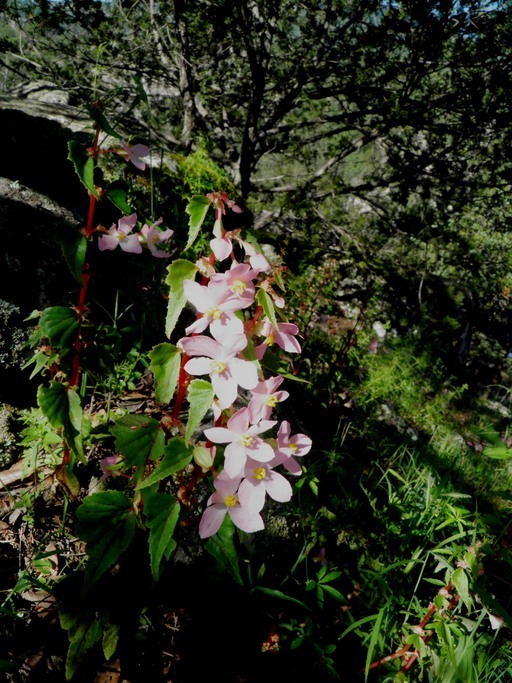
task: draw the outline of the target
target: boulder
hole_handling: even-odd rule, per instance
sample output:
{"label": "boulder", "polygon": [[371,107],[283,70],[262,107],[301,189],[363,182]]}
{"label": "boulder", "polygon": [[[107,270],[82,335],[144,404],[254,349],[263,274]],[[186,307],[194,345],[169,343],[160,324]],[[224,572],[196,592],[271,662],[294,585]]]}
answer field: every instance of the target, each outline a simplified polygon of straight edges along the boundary
{"label": "boulder", "polygon": [[83,223],[82,216],[87,209],[87,196],[67,157],[67,141],[77,137],[90,141],[92,135],[86,131],[87,126],[76,110],[63,104],[23,100],[8,101],[3,98],[0,102],[0,125],[4,132],[0,162],[0,236],[2,247],[0,254],[0,401],[22,406],[34,403],[34,387],[29,385],[29,371],[23,373],[20,368],[31,352],[24,344],[28,338],[29,328],[23,321],[34,309],[42,309],[49,305],[68,305],[70,293],[78,287],[65,265],[54,236],[63,229],[78,230]]}

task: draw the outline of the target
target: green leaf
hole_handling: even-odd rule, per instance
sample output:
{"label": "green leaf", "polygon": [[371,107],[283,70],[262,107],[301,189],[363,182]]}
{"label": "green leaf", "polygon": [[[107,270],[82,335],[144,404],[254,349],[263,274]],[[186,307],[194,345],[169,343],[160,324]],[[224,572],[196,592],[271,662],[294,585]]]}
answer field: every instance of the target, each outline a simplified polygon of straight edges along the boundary
{"label": "green leaf", "polygon": [[262,288],[258,289],[255,299],[258,305],[262,307],[265,314],[268,319],[275,328],[278,329],[278,324],[277,319],[275,314],[275,310],[273,302],[270,296]]}
{"label": "green leaf", "polygon": [[483,455],[492,458],[501,460],[508,459],[512,457],[512,448],[507,448],[505,444],[485,447],[482,452]]}
{"label": "green leaf", "polygon": [[74,675],[86,652],[92,648],[96,642],[100,640],[102,633],[101,627],[97,619],[91,614],[88,619],[75,621],[73,627],[69,632],[69,638],[70,642],[67,655],[65,672],[66,680],[70,680]]}
{"label": "green leaf", "polygon": [[49,386],[40,386],[38,390],[37,399],[40,408],[53,428],[62,428],[65,441],[74,454],[84,461],[81,430],[83,413],[78,394],[73,390],[58,382],[52,381]]}
{"label": "green leaf", "polygon": [[180,505],[177,499],[173,496],[161,493],[154,493],[144,499],[144,509],[147,519],[147,525],[150,531],[149,538],[150,561],[152,574],[156,582],[159,578],[161,573],[161,563],[164,558],[168,560],[171,554],[175,550],[177,544],[172,536],[179,517]]}
{"label": "green leaf", "polygon": [[82,183],[86,188],[96,199],[100,198],[99,194],[94,184],[94,161],[86,149],[78,142],[74,140],[68,141],[68,148],[69,152],[67,157],[73,164],[76,172]]}
{"label": "green leaf", "polygon": [[370,641],[367,652],[365,667],[365,681],[367,681],[370,669],[370,666],[374,656],[374,651],[379,639],[382,635],[381,630],[381,625],[387,608],[389,603],[385,604],[378,613],[372,631]]}
{"label": "green leaf", "polygon": [[133,76],[134,85],[135,83],[137,93],[141,100],[147,104],[148,104],[148,99],[147,94],[144,88],[141,80],[139,76],[135,75],[136,76]]}
{"label": "green leaf", "polygon": [[67,307],[55,306],[43,310],[40,319],[40,328],[42,336],[48,338],[52,345],[63,347],[68,338],[78,326],[78,320],[76,311]]}
{"label": "green leaf", "polygon": [[155,384],[155,396],[157,401],[161,403],[170,403],[176,389],[178,381],[182,356],[180,350],[175,346],[169,343],[165,342],[154,347],[148,355],[151,361],[150,368],[154,376]]}
{"label": "green leaf", "polygon": [[277,285],[282,291],[286,291],[286,288],[282,273],[282,271],[278,268],[273,271],[274,280]]}
{"label": "green leaf", "polygon": [[198,269],[196,265],[184,259],[176,259],[168,268],[168,275],[165,282],[170,286],[170,291],[167,312],[165,327],[166,336],[170,338],[180,314],[186,303],[186,298],[183,289],[183,281],[189,279],[194,279],[196,273]]}
{"label": "green leaf", "polygon": [[133,209],[128,202],[128,187],[125,182],[121,180],[117,180],[110,184],[105,190],[105,194],[112,203],[125,215],[130,215],[133,213]]}
{"label": "green leaf", "polygon": [[311,610],[306,604],[299,600],[291,596],[290,596],[279,590],[260,586],[255,586],[251,591],[258,591],[273,598],[290,602],[296,604],[309,611]]}
{"label": "green leaf", "polygon": [[351,624],[348,628],[343,631],[339,637],[340,641],[342,638],[366,623],[377,620],[378,615],[370,615],[359,620]]}
{"label": "green leaf", "polygon": [[87,108],[89,114],[95,123],[97,123],[101,130],[113,137],[117,139],[122,139],[122,136],[112,127],[107,119],[98,107],[93,105],[88,105]]}
{"label": "green leaf", "polygon": [[243,586],[243,583],[238,562],[238,554],[235,546],[234,539],[235,527],[230,517],[227,514],[218,532],[205,543],[205,548],[215,559],[222,569],[228,572],[237,583]]}
{"label": "green leaf", "polygon": [[468,577],[465,571],[462,567],[458,567],[453,573],[451,579],[453,584],[461,598],[463,602],[467,607],[471,607],[472,600],[469,593],[469,586]]}
{"label": "green leaf", "polygon": [[85,260],[87,249],[87,239],[77,230],[66,225],[62,229],[58,229],[55,239],[61,250],[67,265],[78,284],[82,285],[82,270]]}
{"label": "green leaf", "polygon": [[86,542],[89,559],[86,567],[85,578],[85,588],[89,586],[114,564],[129,545],[134,535],[136,524],[135,515],[131,501],[119,491],[102,491],[87,496],[82,504],[77,510],[77,533],[80,539]]}
{"label": "green leaf", "polygon": [[60,353],[55,353],[48,355],[43,351],[37,351],[22,367],[22,369],[27,369],[30,365],[34,364],[35,366],[32,371],[29,379],[31,379],[40,372],[44,369],[49,367],[55,363],[59,357]]}
{"label": "green leaf", "polygon": [[104,655],[106,660],[109,660],[113,656],[116,649],[119,637],[119,626],[116,624],[108,624],[103,630],[102,646]]}
{"label": "green leaf", "polygon": [[121,450],[125,456],[126,467],[136,466],[139,470],[138,476],[142,476],[144,467],[148,458],[159,459],[164,452],[165,438],[164,433],[159,422],[153,418],[143,415],[132,414],[124,416],[110,429],[116,440],[116,449]]}
{"label": "green leaf", "polygon": [[164,456],[156,469],[138,485],[139,490],[153,485],[173,474],[182,470],[192,461],[193,453],[193,448],[186,445],[182,438],[176,437],[170,441],[165,447],[164,452]]}
{"label": "green leaf", "polygon": [[501,439],[500,435],[491,425],[486,427],[476,427],[472,429],[473,433],[481,439],[487,441],[488,441],[494,445],[499,445],[503,443]]}
{"label": "green leaf", "polygon": [[189,233],[187,245],[185,246],[185,250],[192,246],[198,235],[203,222],[210,206],[210,201],[205,197],[201,195],[195,195],[190,200],[186,208],[186,213],[190,216],[189,221]]}
{"label": "green leaf", "polygon": [[190,382],[187,392],[187,397],[189,404],[189,416],[186,429],[186,443],[188,444],[194,432],[201,422],[208,410],[211,408],[215,394],[212,385],[208,381],[200,379],[195,379]]}
{"label": "green leaf", "polygon": [[322,588],[323,591],[327,593],[336,600],[339,601],[343,601],[344,597],[342,593],[331,586],[330,585],[320,584]]}
{"label": "green leaf", "polygon": [[342,572],[335,570],[337,571],[332,571],[327,573],[321,577],[320,583],[324,584],[335,580],[341,576]]}

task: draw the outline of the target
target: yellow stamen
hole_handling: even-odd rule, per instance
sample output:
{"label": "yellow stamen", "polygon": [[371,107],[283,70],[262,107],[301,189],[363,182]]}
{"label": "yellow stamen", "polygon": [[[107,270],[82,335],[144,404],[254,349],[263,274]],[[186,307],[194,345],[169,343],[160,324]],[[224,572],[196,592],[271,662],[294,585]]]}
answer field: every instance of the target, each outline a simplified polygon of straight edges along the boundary
{"label": "yellow stamen", "polygon": [[124,239],[125,239],[126,235],[123,232],[119,231],[118,230],[116,237],[117,235],[117,239],[121,241]]}
{"label": "yellow stamen", "polygon": [[240,440],[240,444],[247,447],[251,445],[254,439],[252,436],[248,435],[243,435]]}
{"label": "yellow stamen", "polygon": [[240,280],[235,280],[231,286],[231,290],[236,293],[238,294],[242,294],[245,290],[247,286],[246,283]]}
{"label": "yellow stamen", "polygon": [[266,405],[273,408],[274,407],[278,404],[279,400],[277,396],[275,395],[270,395],[266,400]]}
{"label": "yellow stamen", "polygon": [[206,312],[207,317],[211,318],[214,320],[221,318],[222,312],[219,308],[214,306],[214,307],[209,308]]}
{"label": "yellow stamen", "polygon": [[267,476],[267,472],[265,468],[263,467],[258,467],[253,470],[253,475],[256,480],[262,480],[266,478]]}
{"label": "yellow stamen", "polygon": [[224,500],[224,504],[228,507],[233,507],[237,505],[238,503],[238,499],[236,495],[234,494],[229,494]]}
{"label": "yellow stamen", "polygon": [[212,361],[211,364],[211,371],[212,373],[221,374],[225,371],[226,367],[226,363],[221,361]]}
{"label": "yellow stamen", "polygon": [[293,443],[289,443],[288,446],[289,449],[295,452],[296,450],[297,452],[298,448],[297,444]]}
{"label": "yellow stamen", "polygon": [[271,347],[274,343],[274,335],[272,331],[267,338],[266,340],[266,344]]}

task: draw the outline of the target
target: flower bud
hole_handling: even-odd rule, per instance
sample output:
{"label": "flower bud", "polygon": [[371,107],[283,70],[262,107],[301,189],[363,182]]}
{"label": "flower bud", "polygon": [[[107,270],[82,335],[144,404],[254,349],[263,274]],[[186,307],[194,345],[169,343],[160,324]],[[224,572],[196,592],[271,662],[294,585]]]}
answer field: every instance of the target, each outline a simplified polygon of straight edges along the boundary
{"label": "flower bud", "polygon": [[199,443],[194,447],[193,454],[193,458],[195,463],[202,468],[203,472],[209,470],[212,466],[215,458],[216,450],[215,446],[208,447],[203,443]]}

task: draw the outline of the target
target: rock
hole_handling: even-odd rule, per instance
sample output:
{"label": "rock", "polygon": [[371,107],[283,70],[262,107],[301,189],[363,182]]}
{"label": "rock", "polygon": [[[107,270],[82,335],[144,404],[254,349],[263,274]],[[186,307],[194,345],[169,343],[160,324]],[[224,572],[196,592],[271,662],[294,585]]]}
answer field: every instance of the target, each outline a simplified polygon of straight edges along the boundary
{"label": "rock", "polygon": [[0,471],[8,468],[19,458],[19,446],[17,446],[18,437],[17,434],[17,413],[16,409],[6,403],[0,405]]}
{"label": "rock", "polygon": [[10,302],[0,299],[0,327],[1,331],[0,340],[0,367],[6,370],[14,368],[19,368],[24,357],[24,346],[28,337],[28,332],[24,327],[20,309]]}
{"label": "rock", "polygon": [[84,197],[84,190],[68,159],[68,140],[77,139],[88,145],[93,141],[90,122],[87,127],[82,117],[74,107],[27,100],[0,100],[0,127],[5,133],[2,139],[2,154],[0,158],[0,176],[17,182],[37,192],[50,198],[78,215],[86,209],[87,196]]}
{"label": "rock", "polygon": [[2,275],[0,289],[0,401],[22,406],[34,401],[34,388],[29,382],[30,371],[22,372],[21,367],[31,351],[23,346],[28,337],[30,328],[24,321],[35,309],[41,310],[49,305],[69,305],[69,292],[76,291],[77,285],[64,262],[60,248],[54,240],[59,230],[79,230],[88,204],[87,195],[69,160],[67,144],[69,140],[78,136],[85,141],[91,141],[91,133],[85,133],[86,124],[76,109],[62,103],[0,99],[0,125],[4,132],[0,162],[0,271]]}

